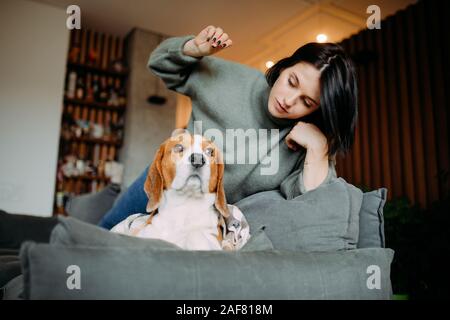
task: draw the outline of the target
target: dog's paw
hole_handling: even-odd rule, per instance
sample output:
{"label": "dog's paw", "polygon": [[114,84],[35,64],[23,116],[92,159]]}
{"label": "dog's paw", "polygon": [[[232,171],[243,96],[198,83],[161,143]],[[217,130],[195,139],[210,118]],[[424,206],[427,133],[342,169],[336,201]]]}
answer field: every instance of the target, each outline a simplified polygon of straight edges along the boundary
{"label": "dog's paw", "polygon": [[222,245],[221,245],[223,250],[226,251],[234,251],[235,249],[232,243],[229,242],[231,241],[224,240],[223,242],[222,240]]}

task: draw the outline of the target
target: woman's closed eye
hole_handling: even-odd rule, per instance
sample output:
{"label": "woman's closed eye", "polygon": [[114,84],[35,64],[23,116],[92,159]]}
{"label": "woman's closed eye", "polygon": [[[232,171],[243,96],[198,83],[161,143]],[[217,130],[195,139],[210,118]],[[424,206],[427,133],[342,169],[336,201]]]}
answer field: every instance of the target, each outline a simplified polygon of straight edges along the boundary
{"label": "woman's closed eye", "polygon": [[[301,99],[303,103],[307,108],[311,108],[312,106],[312,105],[308,99],[307,98],[303,98]],[[288,82],[291,87],[295,87],[296,86],[293,81],[292,77],[291,76],[288,80]]]}
{"label": "woman's closed eye", "polygon": [[295,84],[294,84],[291,76],[288,81],[288,82],[291,87],[295,87]]}

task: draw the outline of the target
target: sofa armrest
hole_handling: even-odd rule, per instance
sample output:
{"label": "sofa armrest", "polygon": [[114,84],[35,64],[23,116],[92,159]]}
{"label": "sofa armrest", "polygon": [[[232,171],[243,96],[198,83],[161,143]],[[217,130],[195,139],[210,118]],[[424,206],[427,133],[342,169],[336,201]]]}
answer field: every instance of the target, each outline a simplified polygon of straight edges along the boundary
{"label": "sofa armrest", "polygon": [[[20,257],[24,274],[24,297],[28,299],[180,299],[184,300],[209,299],[263,299],[390,299],[392,294],[390,278],[390,266],[393,256],[393,250],[380,248],[371,248],[327,253],[321,252],[312,253],[274,250],[226,252],[222,251],[194,251],[113,247],[61,246],[28,242],[22,246]],[[80,288],[69,286],[75,278]],[[378,268],[375,275],[371,274],[372,266]],[[376,284],[374,288],[368,284]]]}

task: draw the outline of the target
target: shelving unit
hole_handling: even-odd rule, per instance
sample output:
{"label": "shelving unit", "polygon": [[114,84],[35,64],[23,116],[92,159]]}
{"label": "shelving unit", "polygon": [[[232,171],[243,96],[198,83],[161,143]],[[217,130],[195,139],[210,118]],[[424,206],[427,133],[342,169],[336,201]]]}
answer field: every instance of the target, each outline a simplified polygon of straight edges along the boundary
{"label": "shelving unit", "polygon": [[121,171],[121,164],[117,162],[118,152],[122,145],[124,120],[126,108],[126,85],[129,71],[126,65],[125,48],[125,43],[122,38],[90,30],[83,29],[71,31],[66,70],[65,87],[61,125],[54,207],[54,214],[65,214],[65,207],[67,200],[70,196],[99,191],[109,184],[113,176],[116,183]]}

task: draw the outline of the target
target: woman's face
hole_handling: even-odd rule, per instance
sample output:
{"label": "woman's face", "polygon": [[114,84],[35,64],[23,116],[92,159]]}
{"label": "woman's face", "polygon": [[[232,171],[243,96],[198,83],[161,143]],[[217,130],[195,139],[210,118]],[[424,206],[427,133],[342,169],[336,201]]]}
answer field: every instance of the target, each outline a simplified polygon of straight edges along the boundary
{"label": "woman's face", "polygon": [[268,110],[275,118],[297,119],[312,113],[319,108],[320,102],[320,71],[310,64],[304,62],[300,62],[292,66],[283,70],[274,84],[270,92],[268,103]]}

